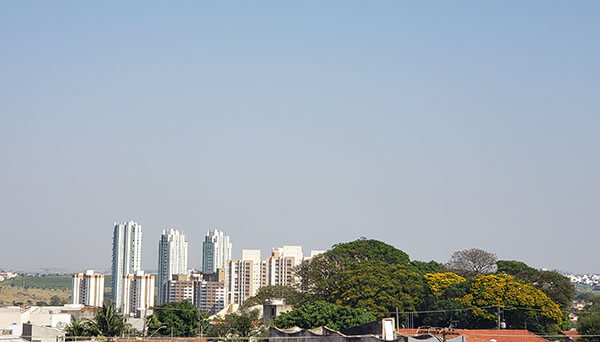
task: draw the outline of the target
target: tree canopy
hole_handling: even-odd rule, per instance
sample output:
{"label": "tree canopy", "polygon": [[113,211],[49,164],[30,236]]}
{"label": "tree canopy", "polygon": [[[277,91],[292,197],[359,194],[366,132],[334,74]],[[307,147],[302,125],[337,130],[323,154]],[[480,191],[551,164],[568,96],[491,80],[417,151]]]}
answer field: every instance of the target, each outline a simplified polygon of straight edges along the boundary
{"label": "tree canopy", "polygon": [[79,320],[74,317],[71,317],[71,321],[69,325],[65,328],[65,332],[67,336],[75,337],[92,336],[94,335],[94,329],[92,328],[90,320],[86,319]]}
{"label": "tree canopy", "polygon": [[214,337],[252,337],[261,336],[266,334],[263,323],[259,318],[259,310],[253,310],[251,311],[242,311],[238,314],[232,313],[233,314],[228,314],[221,320],[215,320],[208,330],[206,335]]}
{"label": "tree canopy", "polygon": [[286,304],[296,306],[302,303],[307,297],[307,295],[290,286],[264,286],[259,288],[255,296],[251,297],[244,301],[242,308],[245,309],[249,308],[255,305],[260,305],[264,304],[268,300],[274,298],[284,299]]}
{"label": "tree canopy", "polygon": [[491,275],[478,275],[472,283],[468,294],[461,298],[460,302],[472,308],[473,314],[482,320],[478,324],[494,327],[496,318],[495,312],[498,308],[503,308],[507,323],[511,328],[524,329],[526,324],[530,331],[549,333],[556,332],[562,321],[562,313],[558,305],[551,300],[546,294],[530,285],[517,280],[513,276],[502,274],[495,274]]}
{"label": "tree canopy", "polygon": [[447,265],[448,269],[460,273],[469,275],[484,274],[490,273],[495,271],[496,267],[497,258],[495,254],[477,248],[468,249],[454,252],[451,257]]}
{"label": "tree canopy", "polygon": [[301,278],[300,289],[307,293],[314,294],[317,298],[324,299],[333,291],[337,289],[338,285],[333,280],[334,277],[356,265],[354,264],[373,261],[377,261],[388,264],[407,265],[410,263],[408,255],[402,251],[392,246],[380,241],[374,240],[361,239],[351,242],[334,245],[332,249],[309,260],[304,262],[298,269],[298,274]]}
{"label": "tree canopy", "polygon": [[450,272],[443,273],[429,273],[424,275],[428,287],[433,294],[438,297],[444,293],[446,289],[452,286],[465,282],[466,278]]}
{"label": "tree canopy", "polygon": [[432,260],[428,262],[414,260],[410,262],[411,269],[418,273],[422,274],[442,272],[445,268],[445,265],[442,264]]}
{"label": "tree canopy", "polygon": [[166,336],[171,335],[179,337],[188,337],[197,336],[199,332],[201,318],[204,318],[196,307],[187,301],[167,303],[155,308],[153,314],[149,316],[147,321],[148,331],[160,336]]}
{"label": "tree canopy", "polygon": [[343,305],[367,310],[381,317],[386,316],[397,308],[403,311],[414,311],[422,301],[424,290],[423,277],[406,266],[399,264],[390,264],[380,261],[369,261],[357,264],[333,277],[334,289],[328,294],[327,301]]}
{"label": "tree canopy", "polygon": [[129,329],[124,317],[117,312],[111,305],[104,305],[96,314],[93,320],[89,322],[90,335],[95,336],[99,335],[109,337],[120,336],[125,331]]}
{"label": "tree canopy", "polygon": [[[580,314],[578,318],[577,329],[580,334],[589,336],[593,335],[597,336],[600,335],[600,296],[596,296],[592,302],[586,306]],[[583,340],[586,341],[597,341],[598,337],[584,337]]]}
{"label": "tree canopy", "polygon": [[554,271],[544,271],[535,269],[519,261],[513,261],[499,260],[497,263],[498,269],[497,273],[502,273],[514,276],[516,279],[524,281],[543,291],[549,297],[560,306],[562,310],[568,310],[575,296],[575,290],[573,285],[568,278]]}
{"label": "tree canopy", "polygon": [[283,313],[275,320],[275,325],[280,328],[289,328],[295,326],[303,328],[313,328],[321,326],[326,326],[331,329],[338,330],[355,326],[373,321],[376,319],[374,315],[366,310],[350,308],[345,306],[329,303],[322,301],[317,301],[304,304],[297,308],[289,312]]}

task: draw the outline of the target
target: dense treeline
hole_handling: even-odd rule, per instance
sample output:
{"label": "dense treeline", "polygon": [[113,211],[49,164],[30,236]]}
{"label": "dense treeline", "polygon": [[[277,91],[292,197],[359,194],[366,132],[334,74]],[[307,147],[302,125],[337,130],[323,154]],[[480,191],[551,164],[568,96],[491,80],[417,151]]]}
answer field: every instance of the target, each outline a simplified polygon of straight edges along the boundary
{"label": "dense treeline", "polygon": [[510,261],[497,261],[494,254],[475,249],[459,251],[452,255],[449,263],[445,265],[433,261],[429,262],[411,261],[406,253],[380,241],[363,239],[336,245],[330,250],[302,264],[297,272],[301,278],[300,290],[313,301],[320,301],[368,311],[378,317],[394,316],[397,309],[402,324],[411,311],[416,313],[410,314],[414,326],[425,325],[444,327],[451,325],[460,328],[492,328],[496,326],[498,314],[509,328],[525,328],[538,333],[555,333],[566,327],[563,317],[574,297],[573,287],[567,278],[555,272],[536,270],[520,262]]}

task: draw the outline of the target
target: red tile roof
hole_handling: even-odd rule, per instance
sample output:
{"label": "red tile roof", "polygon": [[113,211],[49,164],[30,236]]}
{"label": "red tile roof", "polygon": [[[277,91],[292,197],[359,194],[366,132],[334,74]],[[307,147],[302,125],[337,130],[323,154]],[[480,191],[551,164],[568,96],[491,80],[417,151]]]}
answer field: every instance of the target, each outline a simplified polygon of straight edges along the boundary
{"label": "red tile roof", "polygon": [[[488,342],[493,339],[499,342],[548,342],[548,340],[526,330],[518,330],[506,329],[502,330],[490,329],[456,329],[452,332],[456,333],[456,336],[461,335],[466,337],[466,342]],[[417,329],[399,329],[398,332],[403,335],[412,336],[417,333]]]}
{"label": "red tile roof", "polygon": [[568,331],[562,331],[562,335],[563,334],[568,337],[572,340],[576,340],[580,338],[582,336],[574,329],[572,329]]}

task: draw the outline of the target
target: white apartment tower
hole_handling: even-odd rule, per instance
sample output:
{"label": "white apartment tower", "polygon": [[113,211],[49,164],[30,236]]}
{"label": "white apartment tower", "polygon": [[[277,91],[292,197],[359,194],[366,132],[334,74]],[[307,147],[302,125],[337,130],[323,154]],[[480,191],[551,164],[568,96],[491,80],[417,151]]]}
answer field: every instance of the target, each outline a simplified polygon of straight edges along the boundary
{"label": "white apartment tower", "polygon": [[242,260],[227,260],[225,270],[225,295],[227,304],[242,304],[247,299],[255,295],[261,286],[261,269],[260,250],[242,250]]}
{"label": "white apartment tower", "polygon": [[297,286],[299,280],[296,271],[297,267],[304,261],[323,253],[323,251],[311,251],[310,256],[305,258],[301,246],[284,246],[280,248],[273,248],[270,255],[261,261],[261,254],[260,250],[243,250],[241,260],[228,260],[224,271],[225,281],[225,304],[242,304],[249,298],[256,295],[260,287],[277,285],[286,286]]}
{"label": "white apartment tower", "polygon": [[207,272],[215,272],[219,269],[225,269],[226,261],[231,259],[232,247],[229,237],[224,232],[217,229],[208,232],[203,243],[203,250],[202,271]]}
{"label": "white apartment tower", "polygon": [[122,310],[123,315],[130,316],[140,317],[146,314],[147,309],[154,306],[155,288],[155,276],[150,274],[146,274],[142,271],[138,271],[134,274],[129,274],[122,277],[123,283]]}
{"label": "white apartment tower", "polygon": [[75,304],[81,304],[92,307],[101,307],[103,303],[104,289],[104,275],[95,273],[93,270],[88,270],[84,273],[78,273],[73,275],[72,303]]}
{"label": "white apartment tower", "polygon": [[115,222],[113,236],[112,273],[112,297],[115,308],[119,310],[124,310],[124,296],[129,296],[124,289],[124,277],[128,275],[134,274],[141,270],[141,260],[142,236],[141,225],[133,221],[116,223]]}
{"label": "white apartment tower", "polygon": [[188,271],[188,242],[183,232],[177,229],[168,229],[163,231],[159,243],[158,277],[158,304],[160,305],[166,302],[164,289],[167,282],[171,280],[174,274],[186,274]]}
{"label": "white apartment tower", "polygon": [[266,267],[263,267],[263,272],[266,272],[265,285],[295,286],[297,279],[295,272],[295,268],[301,264],[304,259],[301,246],[283,246],[283,248],[272,249],[271,256],[266,258]]}

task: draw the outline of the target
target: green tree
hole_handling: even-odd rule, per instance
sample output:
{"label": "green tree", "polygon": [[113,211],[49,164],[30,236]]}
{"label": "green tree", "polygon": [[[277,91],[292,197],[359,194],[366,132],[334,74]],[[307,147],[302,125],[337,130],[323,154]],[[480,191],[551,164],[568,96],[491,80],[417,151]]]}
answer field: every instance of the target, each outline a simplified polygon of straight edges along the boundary
{"label": "green tree", "polygon": [[[580,314],[578,318],[577,327],[578,332],[583,335],[600,335],[600,296],[596,296],[593,301],[588,304]],[[582,341],[596,341],[599,339],[596,337],[585,337]]]}
{"label": "green tree", "polygon": [[111,306],[107,305],[104,305],[95,315],[94,319],[89,322],[90,335],[95,336],[99,335],[107,337],[113,337],[120,336],[130,328],[128,324],[125,322],[125,318],[121,315]]}
{"label": "green tree", "polygon": [[224,338],[249,337],[266,336],[266,331],[263,323],[259,318],[259,310],[253,310],[249,312],[243,311],[238,314],[233,313],[231,314],[227,314],[222,321],[213,321],[212,325],[207,332],[207,336]]}
{"label": "green tree", "polygon": [[420,274],[434,273],[441,272],[445,269],[445,266],[442,264],[432,260],[428,262],[414,260],[410,262],[411,268],[414,271]]}
{"label": "green tree", "polygon": [[[583,314],[578,318],[578,322],[577,324],[578,328],[578,332],[583,335],[591,335],[600,336],[600,312],[593,312],[595,313]],[[585,341],[598,341],[598,337],[583,337],[582,340]]]}
{"label": "green tree", "polygon": [[71,323],[65,328],[65,332],[67,336],[76,337],[89,336],[93,336],[95,331],[94,327],[91,324],[90,320],[85,319],[79,320],[73,317],[71,319]]}
{"label": "green tree", "polygon": [[560,306],[563,311],[568,311],[575,296],[575,290],[573,285],[568,278],[554,271],[543,271],[532,268],[520,261],[511,261],[501,260],[497,262],[498,269],[498,273],[502,273],[514,276],[516,279],[524,281],[543,291],[549,297]]}
{"label": "green tree", "polygon": [[402,311],[414,311],[422,301],[424,293],[424,284],[423,277],[405,265],[399,264],[390,264],[377,260],[354,264],[351,268],[332,277],[332,282],[336,285],[327,297],[327,301],[355,308],[368,310],[379,317],[384,317],[398,308]]}
{"label": "green tree", "polygon": [[329,329],[338,330],[374,321],[376,318],[373,314],[365,310],[351,308],[337,304],[333,304],[322,301],[317,301],[304,304],[294,310],[281,314],[274,322],[277,327],[282,328],[289,328],[295,326],[308,329],[326,325]]}
{"label": "green tree", "polygon": [[337,275],[351,268],[354,264],[372,261],[378,261],[389,264],[408,265],[410,261],[408,255],[402,251],[392,246],[376,240],[359,239],[352,242],[334,245],[332,249],[322,254],[316,256],[301,264],[297,273],[301,279],[300,288],[303,292],[315,295],[317,299],[324,299],[340,285],[331,280]]}
{"label": "green tree", "polygon": [[251,297],[244,301],[242,305],[243,310],[255,305],[260,305],[264,304],[267,300],[275,298],[281,299],[285,300],[286,304],[296,306],[300,304],[307,299],[307,295],[290,286],[264,286],[260,287],[255,296]]}
{"label": "green tree", "polygon": [[600,300],[600,295],[599,297],[596,293],[589,291],[591,292],[583,292],[579,293],[576,295],[576,299],[581,301],[588,302],[595,302]]}
{"label": "green tree", "polygon": [[156,331],[157,335],[167,336],[171,335],[179,337],[187,337],[198,336],[201,322],[207,319],[201,314],[196,307],[187,301],[180,302],[166,303],[160,306],[154,308],[154,312],[147,320],[148,331]]}
{"label": "green tree", "polygon": [[429,273],[424,275],[426,282],[426,293],[424,301],[420,308],[423,311],[431,311],[425,314],[419,315],[415,318],[416,326],[425,326],[446,327],[451,324],[456,328],[466,328],[471,327],[472,322],[476,320],[468,306],[457,299],[464,297],[469,293],[470,283],[469,279],[464,278],[456,274],[450,272],[438,273]]}
{"label": "green tree", "polygon": [[60,306],[64,305],[65,301],[65,300],[56,295],[52,295],[50,299],[50,305],[53,306]]}
{"label": "green tree", "polygon": [[530,272],[535,270],[524,263],[525,262],[510,260],[498,260],[496,264],[497,264],[497,272],[515,276],[522,272]]}

